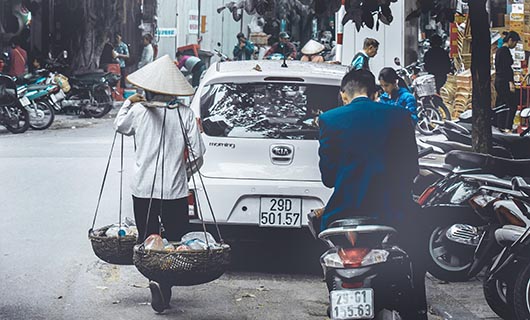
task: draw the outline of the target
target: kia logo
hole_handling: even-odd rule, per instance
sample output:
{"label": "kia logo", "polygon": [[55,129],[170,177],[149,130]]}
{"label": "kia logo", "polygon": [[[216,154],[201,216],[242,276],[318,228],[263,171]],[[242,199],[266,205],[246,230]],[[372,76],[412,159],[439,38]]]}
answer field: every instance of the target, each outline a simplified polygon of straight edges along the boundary
{"label": "kia logo", "polygon": [[283,157],[291,155],[292,153],[293,152],[291,148],[286,146],[277,146],[272,148],[272,153],[277,156],[281,156]]}

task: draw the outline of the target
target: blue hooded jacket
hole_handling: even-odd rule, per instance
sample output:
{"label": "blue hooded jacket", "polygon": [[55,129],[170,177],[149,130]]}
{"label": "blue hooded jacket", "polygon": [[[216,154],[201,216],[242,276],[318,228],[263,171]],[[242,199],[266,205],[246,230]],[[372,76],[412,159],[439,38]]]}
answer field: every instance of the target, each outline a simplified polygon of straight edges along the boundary
{"label": "blue hooded jacket", "polygon": [[411,113],[411,117],[415,124],[418,122],[417,108],[417,104],[416,99],[412,93],[406,88],[400,87],[397,92],[397,98],[393,98],[386,92],[380,96],[380,103],[387,104],[405,108]]}

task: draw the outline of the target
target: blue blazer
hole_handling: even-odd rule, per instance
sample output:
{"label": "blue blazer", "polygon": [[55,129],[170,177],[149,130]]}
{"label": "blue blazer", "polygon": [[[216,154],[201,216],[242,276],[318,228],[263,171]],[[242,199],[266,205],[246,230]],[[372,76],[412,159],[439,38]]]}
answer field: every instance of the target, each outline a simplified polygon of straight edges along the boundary
{"label": "blue blazer", "polygon": [[412,183],[419,170],[418,165],[416,140],[413,125],[410,119],[410,113],[404,108],[382,104],[363,97],[353,100],[350,104],[327,111],[319,117],[320,134],[319,163],[322,181],[328,188],[335,188],[327,204],[321,226],[323,230],[334,220],[355,216],[369,216],[379,218],[385,223],[394,224],[402,220],[414,204],[412,198]]}

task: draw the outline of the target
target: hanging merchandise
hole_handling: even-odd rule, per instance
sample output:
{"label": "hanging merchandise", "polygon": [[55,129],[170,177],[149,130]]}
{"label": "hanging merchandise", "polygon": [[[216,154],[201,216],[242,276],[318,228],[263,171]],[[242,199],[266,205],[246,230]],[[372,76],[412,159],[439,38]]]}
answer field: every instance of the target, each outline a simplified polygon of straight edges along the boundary
{"label": "hanging merchandise", "polygon": [[[210,234],[206,230],[206,226],[202,218],[201,204],[197,201],[198,215],[202,222],[203,231],[197,232],[191,232],[183,236],[180,242],[168,242],[157,234],[151,235],[141,244],[135,246],[133,259],[136,267],[144,276],[151,280],[168,285],[179,286],[185,286],[196,285],[210,282],[220,277],[226,270],[230,263],[231,249],[229,245],[225,244],[221,236],[201,175],[198,162],[193,152],[189,152],[187,159],[187,165],[198,175],[191,175],[194,188],[197,188],[196,176],[200,179],[200,184],[205,191],[207,203],[214,219],[219,242]],[[161,178],[163,187],[164,173],[164,152],[167,109],[176,107],[183,136],[188,150],[193,150],[184,129],[184,123],[179,109],[181,105],[176,101],[165,107],[161,134],[155,167],[153,183],[156,181],[159,159],[161,159]],[[150,208],[145,221],[149,221]],[[151,192],[150,202],[153,198],[153,188]]]}
{"label": "hanging merchandise", "polygon": [[123,175],[123,143],[124,139],[122,134],[121,139],[120,166],[120,191],[119,220],[118,224],[108,225],[94,230],[94,228],[109,168],[112,155],[118,133],[116,131],[112,144],[98,199],[92,226],[88,232],[88,236],[91,242],[93,250],[97,257],[104,261],[112,264],[125,265],[133,265],[133,248],[136,243],[137,237],[137,231],[136,226],[132,220],[126,217],[122,223]]}

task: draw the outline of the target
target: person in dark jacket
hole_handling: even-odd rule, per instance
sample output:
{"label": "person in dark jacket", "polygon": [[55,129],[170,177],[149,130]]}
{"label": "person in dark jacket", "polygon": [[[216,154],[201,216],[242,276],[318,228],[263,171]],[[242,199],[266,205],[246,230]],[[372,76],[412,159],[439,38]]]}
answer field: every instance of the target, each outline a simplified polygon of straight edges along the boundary
{"label": "person in dark jacket", "polygon": [[320,133],[319,142],[319,166],[323,185],[334,189],[323,214],[321,229],[325,229],[332,221],[357,216],[366,216],[377,218],[379,223],[395,227],[399,233],[401,244],[412,259],[414,290],[407,305],[401,307],[400,314],[403,319],[427,320],[427,306],[425,292],[425,264],[421,262],[427,249],[423,248],[428,242],[421,233],[419,209],[412,198],[413,181],[419,170],[414,129],[410,121],[410,114],[405,108],[390,106],[372,101],[375,95],[375,77],[367,70],[352,70],[342,79],[340,95],[345,105],[323,113],[319,118]]}
{"label": "person in dark jacket", "polygon": [[384,93],[380,97],[379,101],[382,103],[395,106],[402,107],[409,111],[414,124],[418,123],[417,106],[416,98],[409,90],[403,79],[401,79],[393,68],[388,67],[381,70],[379,76],[379,81]]}
{"label": "person in dark jacket", "polygon": [[285,32],[280,32],[279,37],[280,41],[272,45],[270,49],[264,54],[264,59],[267,59],[271,55],[276,53],[280,54],[285,55],[287,59],[291,60],[295,59],[297,55],[297,51],[295,46],[290,42],[290,36]]}
{"label": "person in dark jacket", "polygon": [[379,42],[375,39],[371,38],[365,38],[363,46],[363,50],[360,51],[353,57],[351,65],[353,69],[357,70],[362,69],[370,71],[369,63],[369,59],[375,57],[377,54],[379,46]]}
{"label": "person in dark jacket", "polygon": [[504,39],[503,46],[497,50],[495,57],[495,66],[496,74],[494,83],[497,94],[496,107],[504,104],[510,109],[509,113],[504,117],[499,117],[497,125],[500,129],[508,132],[512,130],[513,122],[517,107],[517,99],[515,93],[514,73],[511,65],[514,63],[510,50],[514,48],[521,39],[518,33],[510,30]]}
{"label": "person in dark jacket", "polygon": [[238,44],[234,46],[233,52],[234,60],[238,61],[239,60],[251,60],[253,54],[255,50],[255,47],[253,43],[246,39],[245,35],[243,33],[239,33],[237,34]]}
{"label": "person in dark jacket", "polygon": [[430,39],[431,48],[426,52],[424,57],[425,69],[427,72],[435,76],[436,86],[437,92],[439,93],[441,88],[443,87],[447,80],[447,75],[451,70],[451,64],[449,56],[447,52],[441,47],[442,43],[442,38],[438,35],[433,35]]}

